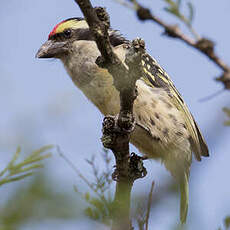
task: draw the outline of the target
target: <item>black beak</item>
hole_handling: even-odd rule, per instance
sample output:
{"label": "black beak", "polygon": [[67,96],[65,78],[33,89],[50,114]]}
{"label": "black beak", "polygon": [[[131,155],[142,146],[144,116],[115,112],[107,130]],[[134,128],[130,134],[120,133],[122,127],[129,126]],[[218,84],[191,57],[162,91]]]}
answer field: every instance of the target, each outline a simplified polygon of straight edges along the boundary
{"label": "black beak", "polygon": [[64,54],[68,52],[67,42],[60,42],[53,40],[48,40],[41,46],[37,53],[35,57],[38,58],[56,58],[60,57]]}

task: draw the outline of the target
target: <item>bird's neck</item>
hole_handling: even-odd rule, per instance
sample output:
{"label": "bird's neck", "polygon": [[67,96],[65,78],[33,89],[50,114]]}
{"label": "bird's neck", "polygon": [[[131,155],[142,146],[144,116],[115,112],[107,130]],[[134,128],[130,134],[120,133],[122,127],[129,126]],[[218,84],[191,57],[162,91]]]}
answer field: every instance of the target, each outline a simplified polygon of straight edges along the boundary
{"label": "bird's neck", "polygon": [[[95,63],[96,59],[100,54],[96,46],[96,44],[94,41],[89,47],[88,40],[86,46],[85,41],[79,41],[74,45],[72,53],[62,60],[67,71],[75,85],[83,92],[90,101],[94,103],[103,114],[114,114],[118,113],[119,109],[119,95],[117,91],[113,85],[113,80],[111,76],[106,69],[99,68]],[[83,54],[90,54],[91,55],[85,55]]]}

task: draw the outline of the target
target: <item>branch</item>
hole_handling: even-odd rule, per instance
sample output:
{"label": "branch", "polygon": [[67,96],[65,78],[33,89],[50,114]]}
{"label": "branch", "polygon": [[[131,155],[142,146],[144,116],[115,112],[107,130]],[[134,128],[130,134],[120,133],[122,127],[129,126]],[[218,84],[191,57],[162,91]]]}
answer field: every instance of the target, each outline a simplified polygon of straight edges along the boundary
{"label": "branch", "polygon": [[127,55],[123,64],[113,51],[109,39],[108,30],[110,26],[109,16],[102,7],[93,8],[89,0],[75,0],[83,13],[85,18],[94,37],[96,43],[101,55],[96,62],[100,67],[106,68],[113,78],[113,82],[120,95],[120,111],[119,115],[115,117],[109,116],[105,117],[103,124],[103,133],[102,142],[105,147],[112,150],[116,161],[116,169],[113,175],[113,179],[117,181],[114,202],[114,210],[112,230],[125,230],[132,229],[130,219],[130,196],[133,183],[136,179],[144,177],[146,175],[146,171],[141,160],[142,159],[133,153],[130,157],[129,148],[129,144],[131,133],[134,129],[135,125],[135,120],[133,114],[133,103],[137,96],[136,85],[136,81],[143,75],[141,63],[142,57],[145,53],[145,45],[143,40],[139,39],[134,40],[131,44],[124,44],[124,49],[127,49]]}
{"label": "branch", "polygon": [[119,59],[114,53],[111,46],[109,39],[108,30],[110,26],[109,18],[108,14],[104,14],[104,12],[103,8],[97,8],[95,11],[91,3],[89,0],[75,0],[75,1],[79,6],[89,26],[90,30],[94,36],[96,42],[99,50],[101,53],[103,60],[99,60],[106,65],[107,64],[112,64],[117,67],[121,68],[122,72],[126,71],[124,66]]}
{"label": "branch", "polygon": [[135,122],[133,114],[133,103],[137,95],[135,88],[136,82],[139,77],[143,75],[141,65],[141,59],[144,54],[144,42],[140,39],[135,39],[132,43],[128,51],[125,62],[129,70],[121,75],[116,73],[116,71],[111,73],[114,79],[114,85],[120,94],[120,113],[116,117],[106,116],[103,122],[103,133],[102,142],[105,147],[112,150],[116,160],[116,169],[112,176],[115,181],[117,181],[114,202],[114,218],[112,230],[123,230],[132,229],[130,222],[130,196],[133,183],[136,179],[144,177],[147,173],[145,168],[143,167],[142,158],[133,153],[130,156],[129,151],[129,143],[131,134],[135,126]]}
{"label": "branch", "polygon": [[138,19],[142,21],[149,20],[150,20],[156,23],[160,26],[164,28],[165,31],[164,34],[172,38],[176,38],[178,39],[202,53],[207,57],[220,68],[223,72],[221,76],[215,79],[218,81],[222,82],[224,85],[225,89],[230,89],[230,66],[225,63],[221,58],[219,58],[215,51],[215,46],[214,42],[210,40],[205,38],[201,38],[197,40],[192,39],[184,34],[183,33],[177,25],[171,25],[166,23],[162,20],[156,16],[151,13],[150,9],[146,8],[141,5],[135,0],[128,0],[128,1],[133,3]]}

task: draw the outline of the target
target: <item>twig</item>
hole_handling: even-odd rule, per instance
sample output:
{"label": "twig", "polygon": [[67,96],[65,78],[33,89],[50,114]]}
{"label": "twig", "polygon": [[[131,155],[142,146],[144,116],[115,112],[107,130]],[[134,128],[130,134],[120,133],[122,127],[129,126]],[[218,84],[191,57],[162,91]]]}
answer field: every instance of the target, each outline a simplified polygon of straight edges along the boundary
{"label": "twig", "polygon": [[149,194],[148,203],[146,216],[145,223],[145,230],[148,230],[148,226],[149,220],[150,212],[152,201],[152,196],[155,182],[154,184],[154,182],[153,180],[151,187],[150,193]]}
{"label": "twig", "polygon": [[133,5],[128,3],[124,0],[114,0],[120,4],[125,6],[126,7],[130,8],[131,9],[136,9],[132,6]]}
{"label": "twig", "polygon": [[[79,6],[89,26],[90,30],[94,36],[96,42],[99,50],[101,53],[103,60],[100,61],[104,64],[111,64],[115,66],[120,68],[123,73],[126,71],[125,67],[119,59],[114,53],[112,50],[112,48],[109,40],[108,29],[110,27],[109,16],[107,15],[103,15],[103,8],[97,8],[97,13],[92,6],[90,1],[88,0],[75,0],[75,1]],[[99,19],[97,15],[101,15],[101,18]],[[104,16],[108,18],[103,18]],[[103,21],[101,20],[100,19],[104,19]],[[101,14],[100,13],[101,10]]]}
{"label": "twig", "polygon": [[109,148],[112,150],[116,160],[116,169],[113,175],[113,179],[117,181],[114,203],[115,207],[114,219],[113,223],[112,230],[116,230],[131,229],[129,218],[130,208],[130,196],[133,183],[136,179],[146,176],[146,171],[143,165],[141,157],[134,154],[132,154],[130,158],[129,148],[130,135],[135,126],[133,114],[133,103],[136,97],[135,85],[138,78],[143,75],[141,68],[140,68],[142,52],[144,51],[144,44],[142,40],[138,39],[133,41],[128,53],[126,56],[126,64],[129,68],[129,71],[122,75],[117,76],[113,71],[114,85],[120,93],[120,111],[119,115],[115,117],[109,116],[105,117],[103,124],[103,133],[102,142],[105,148]]}
{"label": "twig", "polygon": [[120,95],[120,111],[119,115],[115,117],[109,116],[104,119],[103,126],[103,135],[102,140],[104,147],[109,148],[112,150],[116,160],[116,170],[112,177],[117,181],[114,202],[114,217],[112,226],[112,230],[126,230],[131,229],[130,220],[130,198],[133,181],[146,175],[146,171],[141,163],[141,159],[133,155],[130,159],[129,148],[130,135],[135,126],[135,123],[133,113],[133,103],[137,96],[135,88],[137,79],[138,79],[143,75],[141,65],[141,58],[145,51],[144,41],[140,39],[133,41],[131,45],[124,45],[124,49],[129,50],[124,65],[121,61],[113,52],[109,39],[108,30],[110,26],[109,14],[102,8],[98,7],[94,9],[89,0],[75,0],[83,13],[85,18],[94,37],[96,43],[101,55],[96,62],[100,67],[106,68],[112,76],[114,84]]}
{"label": "twig", "polygon": [[57,151],[60,157],[64,159],[65,161],[75,172],[87,185],[106,205],[107,203],[107,202],[105,198],[101,195],[87,179],[77,168],[69,158],[62,152],[60,147],[58,146],[56,146]]}
{"label": "twig", "polygon": [[220,68],[223,72],[221,76],[215,79],[218,81],[222,82],[224,85],[225,89],[230,89],[230,66],[224,62],[221,58],[220,59],[214,50],[215,46],[214,42],[208,39],[204,38],[202,38],[196,41],[197,40],[192,39],[184,34],[183,33],[177,25],[171,25],[166,23],[158,17],[152,14],[150,10],[150,9],[144,7],[135,0],[128,0],[128,1],[133,3],[139,20],[145,21],[146,20],[150,20],[156,23],[160,26],[164,28],[165,31],[164,34],[172,38],[176,38],[182,41],[191,47],[192,47],[204,54],[207,57]]}

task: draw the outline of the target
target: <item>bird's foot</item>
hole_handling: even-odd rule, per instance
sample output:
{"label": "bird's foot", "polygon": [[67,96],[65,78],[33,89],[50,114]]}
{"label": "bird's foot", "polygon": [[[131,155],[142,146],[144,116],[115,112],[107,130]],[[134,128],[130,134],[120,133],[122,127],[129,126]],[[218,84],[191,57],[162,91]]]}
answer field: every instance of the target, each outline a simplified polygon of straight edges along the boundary
{"label": "bird's foot", "polygon": [[[147,171],[143,164],[143,157],[141,157],[134,153],[131,153],[131,155],[129,158],[129,162],[128,175],[129,181],[133,181],[133,182],[137,179],[145,177],[147,175]],[[119,173],[119,171],[115,165],[115,170],[112,175],[112,179],[115,181],[119,181],[122,180],[123,177],[121,173]],[[124,176],[127,178],[127,175]]]}

